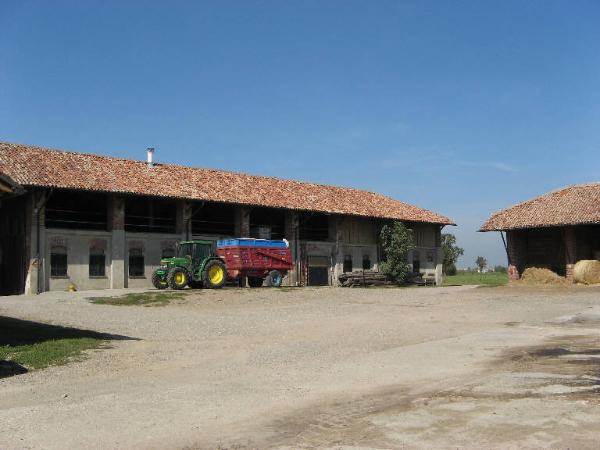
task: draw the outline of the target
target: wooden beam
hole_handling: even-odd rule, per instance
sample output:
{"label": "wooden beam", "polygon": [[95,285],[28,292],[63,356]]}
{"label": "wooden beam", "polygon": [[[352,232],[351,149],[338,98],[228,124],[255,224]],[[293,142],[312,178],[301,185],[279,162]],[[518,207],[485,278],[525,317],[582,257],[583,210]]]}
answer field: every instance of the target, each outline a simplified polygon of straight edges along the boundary
{"label": "wooden beam", "polygon": [[3,183],[5,182],[0,181],[0,192],[11,193],[13,192],[13,190],[10,185]]}

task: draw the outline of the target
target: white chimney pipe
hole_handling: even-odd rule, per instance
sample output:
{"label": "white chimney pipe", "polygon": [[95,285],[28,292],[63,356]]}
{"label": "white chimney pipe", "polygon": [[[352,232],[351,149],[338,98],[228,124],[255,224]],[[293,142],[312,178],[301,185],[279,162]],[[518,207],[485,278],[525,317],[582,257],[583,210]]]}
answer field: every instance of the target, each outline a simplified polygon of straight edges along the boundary
{"label": "white chimney pipe", "polygon": [[147,149],[147,163],[149,167],[151,167],[155,164],[153,162],[154,148],[150,147],[148,148]]}

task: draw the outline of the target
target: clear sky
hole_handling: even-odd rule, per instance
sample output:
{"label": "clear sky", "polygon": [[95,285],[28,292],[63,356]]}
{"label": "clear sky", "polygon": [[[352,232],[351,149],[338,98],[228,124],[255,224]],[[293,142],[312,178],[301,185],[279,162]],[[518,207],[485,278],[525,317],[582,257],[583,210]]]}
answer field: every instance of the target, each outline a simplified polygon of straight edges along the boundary
{"label": "clear sky", "polygon": [[148,146],[157,147],[156,160],[357,187],[379,192],[451,216],[460,226],[451,228],[466,251],[458,266],[474,265],[476,255],[486,256],[491,264],[506,262],[498,233],[477,234],[478,227],[493,212],[563,185],[600,180],[600,1],[349,1],[225,1],[203,2],[52,1],[2,0],[0,4],[0,140],[143,159]]}

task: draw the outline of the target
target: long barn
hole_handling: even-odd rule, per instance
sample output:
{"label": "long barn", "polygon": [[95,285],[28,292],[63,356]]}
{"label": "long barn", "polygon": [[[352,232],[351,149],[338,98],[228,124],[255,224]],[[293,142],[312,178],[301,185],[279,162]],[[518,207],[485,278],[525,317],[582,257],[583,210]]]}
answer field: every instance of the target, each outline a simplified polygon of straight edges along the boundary
{"label": "long barn", "polygon": [[415,270],[440,282],[442,258],[440,243],[441,228],[453,223],[448,217],[375,193],[362,190],[216,170],[155,163],[149,151],[147,162],[0,142],[0,295],[65,290],[72,283],[79,289],[97,289],[151,286],[150,277],[162,257],[172,256],[177,241],[190,238],[215,240],[228,237],[286,238],[290,243],[296,268],[283,281],[288,285],[336,285],[339,274],[358,269],[377,269],[382,257],[377,238],[381,225],[389,220],[401,220],[413,229],[417,246],[408,259]]}

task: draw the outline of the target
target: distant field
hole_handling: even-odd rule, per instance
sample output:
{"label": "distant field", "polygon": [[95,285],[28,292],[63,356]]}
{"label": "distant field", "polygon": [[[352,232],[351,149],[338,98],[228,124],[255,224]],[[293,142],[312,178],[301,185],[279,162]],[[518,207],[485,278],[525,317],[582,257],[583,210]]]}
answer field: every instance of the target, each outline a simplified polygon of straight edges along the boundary
{"label": "distant field", "polygon": [[467,272],[445,277],[444,285],[448,286],[455,285],[473,285],[496,286],[506,285],[508,282],[508,275],[505,273],[496,272],[484,273],[476,273]]}

